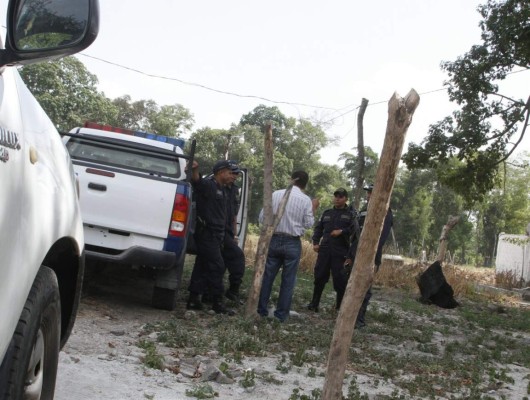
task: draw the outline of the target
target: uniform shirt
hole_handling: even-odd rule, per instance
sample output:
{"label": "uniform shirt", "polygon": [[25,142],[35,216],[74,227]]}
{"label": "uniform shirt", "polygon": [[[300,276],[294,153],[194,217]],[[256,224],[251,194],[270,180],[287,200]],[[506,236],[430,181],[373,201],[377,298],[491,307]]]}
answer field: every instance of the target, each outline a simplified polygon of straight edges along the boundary
{"label": "uniform shirt", "polygon": [[197,181],[191,181],[196,195],[197,218],[200,218],[204,223],[205,227],[213,232],[217,236],[223,237],[226,223],[226,196],[224,187],[218,184],[213,177],[205,178],[201,178]]}
{"label": "uniform shirt", "polygon": [[[309,197],[301,191],[300,187],[293,186],[283,215],[278,225],[275,230],[275,233],[282,233],[294,236],[302,236],[306,229],[310,228],[314,222],[314,218],[312,208],[312,203]],[[272,196],[272,203],[273,213],[276,214],[286,189],[282,189],[274,192]],[[262,209],[259,216],[259,222],[263,224],[263,209]]]}
{"label": "uniform shirt", "polygon": [[[353,212],[346,206],[343,208],[334,208],[325,210],[320,219],[315,225],[312,241],[315,245],[320,244],[321,247],[332,246],[330,247],[347,248],[349,247],[349,239],[352,232],[354,221]],[[341,235],[334,237],[330,236],[331,232],[338,229],[342,230]]]}

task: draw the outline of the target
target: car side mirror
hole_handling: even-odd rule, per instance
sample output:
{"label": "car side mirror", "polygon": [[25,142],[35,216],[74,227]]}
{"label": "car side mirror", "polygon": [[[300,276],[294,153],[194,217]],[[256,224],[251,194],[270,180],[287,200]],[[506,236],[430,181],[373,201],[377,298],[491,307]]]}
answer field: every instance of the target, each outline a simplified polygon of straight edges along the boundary
{"label": "car side mirror", "polygon": [[94,41],[97,36],[99,28],[99,5],[97,0],[11,0],[8,7],[7,24],[7,35],[5,49],[0,51],[0,66],[9,65],[23,65],[73,54],[86,48]]}

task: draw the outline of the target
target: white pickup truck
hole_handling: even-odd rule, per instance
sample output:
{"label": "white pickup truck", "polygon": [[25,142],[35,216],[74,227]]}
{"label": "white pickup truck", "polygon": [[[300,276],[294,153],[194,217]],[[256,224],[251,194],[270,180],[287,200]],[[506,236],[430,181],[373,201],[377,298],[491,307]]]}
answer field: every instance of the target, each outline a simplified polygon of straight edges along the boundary
{"label": "white pickup truck", "polygon": [[[171,310],[175,308],[178,289],[180,283],[189,240],[194,228],[192,192],[190,180],[185,171],[186,162],[193,158],[194,144],[190,156],[183,155],[184,140],[138,131],[134,131],[88,122],[84,127],[76,128],[65,134],[63,140],[72,158],[75,172],[80,182],[80,196],[85,238],[87,260],[125,264],[156,269],[156,278],[153,291],[152,301],[153,307]],[[240,213],[245,211],[246,207],[241,207]]]}
{"label": "white pickup truck", "polygon": [[14,66],[28,64],[75,53],[89,46],[98,34],[99,9],[97,0],[9,0],[7,14],[7,33],[5,47],[0,43],[0,303],[0,399],[32,399],[51,400],[54,396],[59,350],[69,337],[77,313],[84,269],[84,246],[82,224],[75,178],[69,156],[53,124],[24,84]]}

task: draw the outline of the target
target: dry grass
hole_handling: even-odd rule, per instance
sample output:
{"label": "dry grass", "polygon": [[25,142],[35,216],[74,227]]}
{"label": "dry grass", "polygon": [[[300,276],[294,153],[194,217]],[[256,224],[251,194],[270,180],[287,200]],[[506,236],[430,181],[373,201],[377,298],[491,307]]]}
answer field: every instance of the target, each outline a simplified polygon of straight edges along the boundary
{"label": "dry grass", "polygon": [[[392,260],[385,259],[374,279],[374,284],[380,286],[398,288],[407,290],[418,291],[416,280],[417,275],[424,271],[431,264],[427,263],[417,263],[410,259],[404,259],[405,263]],[[452,287],[456,296],[468,295],[473,292],[474,284],[478,284],[494,285],[499,282],[499,275],[495,276],[495,271],[491,268],[479,268],[468,266],[460,266],[445,264],[443,267],[444,274],[448,282]],[[316,260],[318,254],[313,251],[310,241],[302,240],[302,254],[299,268],[301,272],[312,274]],[[255,261],[255,255],[259,237],[248,235],[245,247],[246,265],[253,266]],[[512,283],[513,277],[505,276],[502,281],[504,285],[499,287],[507,287]],[[513,285],[510,287],[517,287]]]}
{"label": "dry grass", "polygon": [[495,275],[495,286],[506,289],[521,288],[525,286],[525,282],[520,276],[516,276],[512,271],[505,271],[499,273]]}

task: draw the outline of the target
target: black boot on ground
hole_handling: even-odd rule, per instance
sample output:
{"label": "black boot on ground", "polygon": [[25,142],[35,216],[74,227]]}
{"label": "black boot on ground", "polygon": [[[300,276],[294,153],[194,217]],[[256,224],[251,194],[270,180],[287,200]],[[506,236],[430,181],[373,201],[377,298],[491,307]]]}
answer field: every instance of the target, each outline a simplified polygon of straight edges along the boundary
{"label": "black boot on ground", "polygon": [[355,329],[360,329],[365,327],[366,325],[365,317],[367,309],[368,303],[368,301],[364,300],[363,301],[359,310],[355,324]]}
{"label": "black boot on ground", "polygon": [[221,297],[216,297],[213,299],[212,310],[217,314],[223,314],[227,315],[232,316],[236,314],[234,310],[227,308],[223,303]]}
{"label": "black boot on ground", "polygon": [[319,310],[319,305],[321,297],[324,287],[318,286],[315,285],[312,299],[310,303],[306,306],[308,310],[316,312],[320,311]]}
{"label": "black boot on ground", "polygon": [[190,293],[186,308],[189,310],[201,310],[203,309],[203,305],[200,299],[200,298],[199,294],[194,293]]}
{"label": "black boot on ground", "polygon": [[228,299],[238,304],[240,304],[239,285],[231,284],[228,290],[226,291],[225,296]]}

